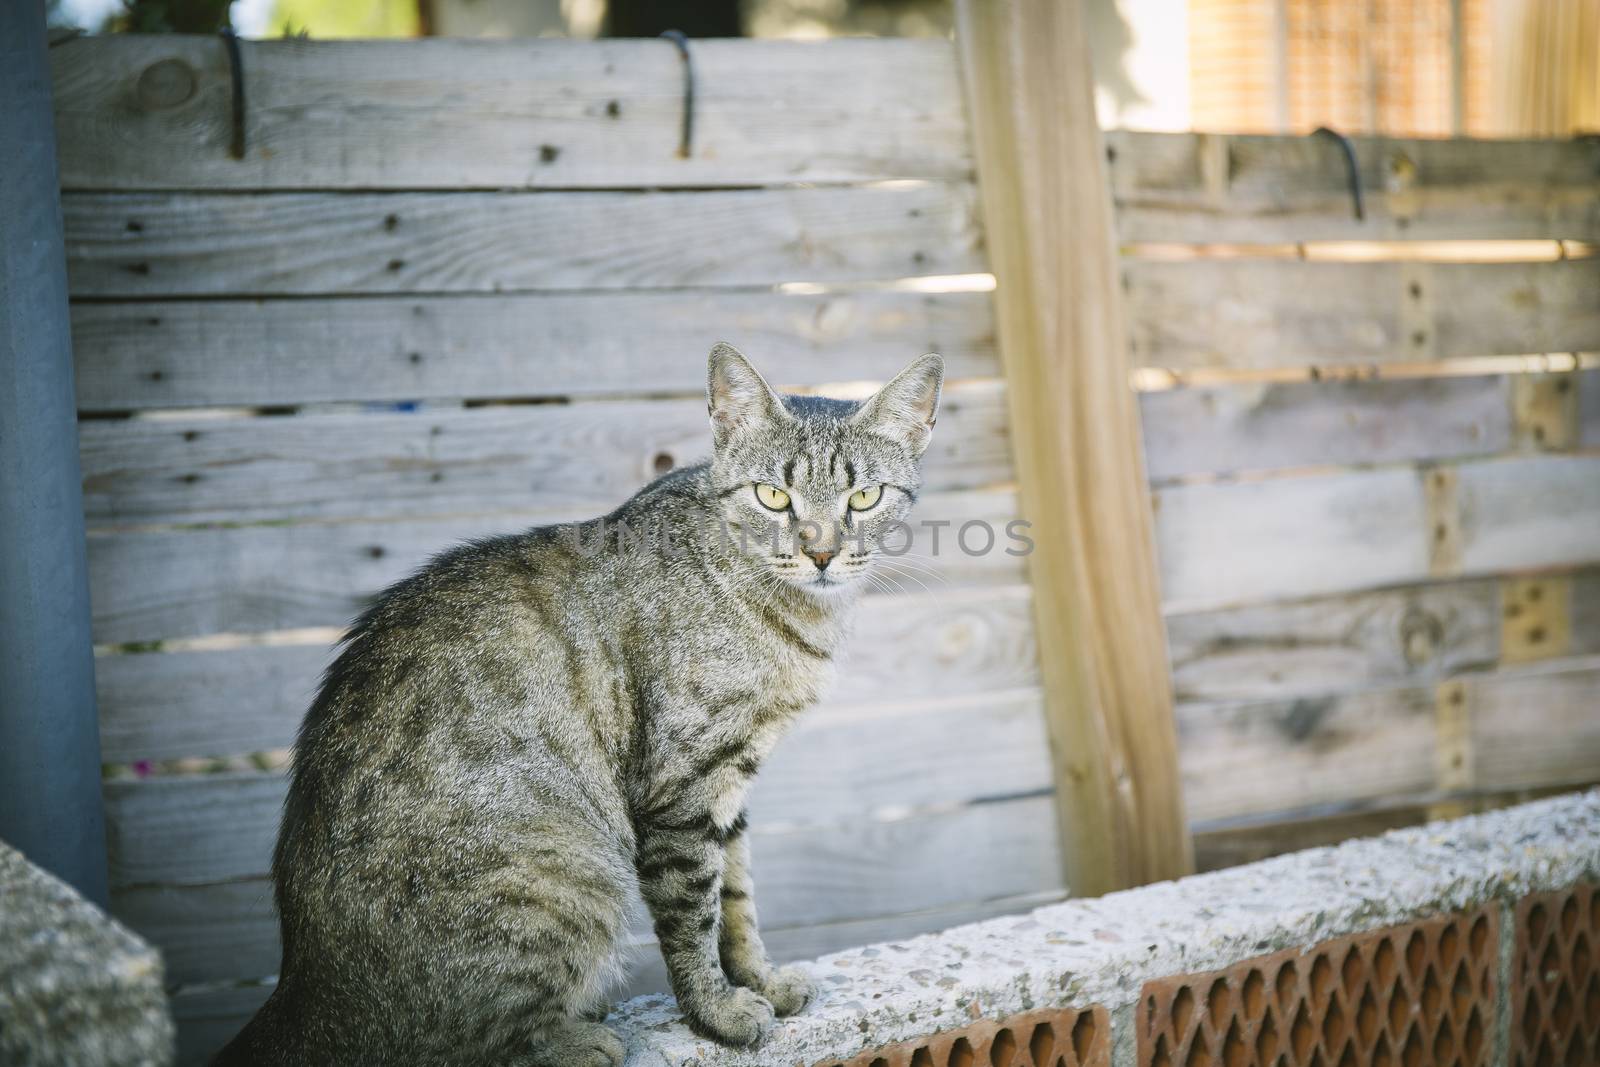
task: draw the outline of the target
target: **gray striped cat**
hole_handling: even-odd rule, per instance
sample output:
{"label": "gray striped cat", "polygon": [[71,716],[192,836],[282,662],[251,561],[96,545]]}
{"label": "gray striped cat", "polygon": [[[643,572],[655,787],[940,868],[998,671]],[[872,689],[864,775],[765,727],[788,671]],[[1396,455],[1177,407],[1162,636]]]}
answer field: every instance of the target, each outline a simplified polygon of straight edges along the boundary
{"label": "gray striped cat", "polygon": [[712,460],[663,475],[607,518],[471,543],[448,552],[383,594],[352,628],[301,728],[273,869],[284,950],[280,981],[267,1003],[217,1059],[220,1064],[524,1064],[542,1067],[617,1067],[624,1047],[603,1023],[605,985],[617,975],[628,893],[635,880],[649,909],[682,1013],[697,1032],[733,1046],[757,1046],[777,1016],[802,1011],[814,993],[801,970],[773,967],[757,931],[744,812],[746,788],[788,723],[829,686],[851,607],[887,535],[912,507],[939,400],[943,361],[924,355],[864,403],[776,394],[735,349],[718,344],[708,361]]}

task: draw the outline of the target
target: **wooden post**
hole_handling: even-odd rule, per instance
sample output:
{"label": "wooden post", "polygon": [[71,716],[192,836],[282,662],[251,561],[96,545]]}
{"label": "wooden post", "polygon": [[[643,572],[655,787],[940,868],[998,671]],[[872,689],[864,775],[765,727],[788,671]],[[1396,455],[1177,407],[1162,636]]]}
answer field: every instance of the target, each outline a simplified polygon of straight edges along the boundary
{"label": "wooden post", "polygon": [[1128,349],[1103,142],[1096,122],[1090,64],[1080,0],[958,0],[958,30],[990,259],[997,281],[996,308],[1022,503],[1037,545],[1029,558],[1068,881],[1074,894],[1089,895],[1184,874],[1192,869],[1192,847],[1183,812],[1165,635],[1159,605],[1150,499],[1145,480],[1136,403],[1129,382]]}

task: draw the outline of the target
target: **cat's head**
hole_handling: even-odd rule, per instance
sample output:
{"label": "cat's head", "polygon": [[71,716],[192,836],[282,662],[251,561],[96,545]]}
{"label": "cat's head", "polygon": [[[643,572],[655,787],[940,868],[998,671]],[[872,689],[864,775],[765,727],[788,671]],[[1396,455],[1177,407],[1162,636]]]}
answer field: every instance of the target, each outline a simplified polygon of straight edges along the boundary
{"label": "cat's head", "polygon": [[740,549],[767,566],[783,582],[823,595],[854,586],[868,573],[887,536],[893,549],[900,550],[908,533],[900,526],[914,502],[920,479],[918,460],[929,444],[937,413],[943,376],[943,359],[934,353],[920,357],[874,395],[860,402],[777,394],[737,349],[720,343],[710,353],[708,395],[714,447],[711,469],[724,520]]}

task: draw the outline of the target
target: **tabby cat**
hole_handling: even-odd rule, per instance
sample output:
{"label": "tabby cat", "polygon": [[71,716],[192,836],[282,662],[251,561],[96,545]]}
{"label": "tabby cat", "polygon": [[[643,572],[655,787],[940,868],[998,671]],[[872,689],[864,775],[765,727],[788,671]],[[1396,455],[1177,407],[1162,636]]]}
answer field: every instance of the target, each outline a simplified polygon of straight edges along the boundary
{"label": "tabby cat", "polygon": [[301,728],[273,868],[284,950],[280,981],[268,1002],[215,1061],[224,1065],[513,1064],[546,1067],[618,1067],[624,1046],[603,1023],[605,986],[617,975],[628,895],[635,881],[650,911],[680,1009],[696,1032],[732,1046],[756,1046],[778,1017],[803,1010],[814,990],[800,969],[773,967],[757,932],[744,814],[746,788],[787,724],[828,687],[851,609],[886,535],[912,507],[940,396],[942,359],[924,355],[864,403],[777,394],[733,347],[718,344],[708,360],[713,458],[661,476],[608,517],[457,546],[384,593],[353,626]]}

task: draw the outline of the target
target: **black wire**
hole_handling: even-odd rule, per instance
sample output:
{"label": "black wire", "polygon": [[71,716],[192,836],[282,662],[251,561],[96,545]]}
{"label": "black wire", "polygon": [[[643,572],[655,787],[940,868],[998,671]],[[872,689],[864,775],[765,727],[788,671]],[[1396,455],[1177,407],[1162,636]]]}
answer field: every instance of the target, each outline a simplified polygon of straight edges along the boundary
{"label": "black wire", "polygon": [[1357,160],[1353,144],[1347,136],[1329,127],[1323,126],[1313,131],[1313,136],[1324,135],[1334,140],[1341,149],[1346,164],[1348,185],[1353,204],[1354,216],[1357,221],[1364,221],[1363,189]]}
{"label": "black wire", "polygon": [[684,81],[682,122],[678,154],[680,158],[688,159],[692,157],[693,125],[695,102],[695,80],[693,63],[687,38],[680,30],[665,30],[659,37],[670,41],[677,47],[684,64]]}
{"label": "black wire", "polygon": [[246,153],[245,116],[246,112],[245,89],[242,62],[238,39],[230,25],[219,33],[226,47],[229,60],[231,79],[231,127],[229,147],[229,155],[236,160],[244,160]]}

